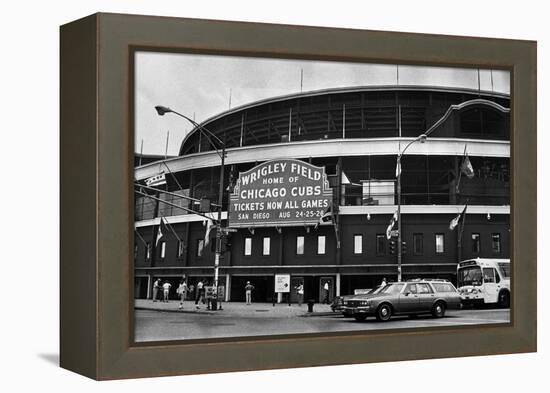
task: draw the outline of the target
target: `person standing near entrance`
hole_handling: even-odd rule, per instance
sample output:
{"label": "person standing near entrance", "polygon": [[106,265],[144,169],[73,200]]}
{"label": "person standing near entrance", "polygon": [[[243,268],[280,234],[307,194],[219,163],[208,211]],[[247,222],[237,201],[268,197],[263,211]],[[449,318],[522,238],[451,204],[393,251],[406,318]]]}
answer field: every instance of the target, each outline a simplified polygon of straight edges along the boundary
{"label": "person standing near entrance", "polygon": [[329,299],[330,287],[328,281],[326,281],[323,287],[324,293],[324,299],[323,303],[328,304],[329,304]]}
{"label": "person standing near entrance", "polygon": [[202,301],[203,292],[203,288],[204,284],[203,284],[202,280],[199,280],[196,287],[196,291],[195,304],[197,309],[201,308],[200,307],[198,304],[201,299]]}
{"label": "person standing near entrance", "polygon": [[164,302],[168,302],[169,300],[169,291],[171,287],[171,284],[167,281],[166,280],[162,287],[163,289],[163,293],[164,295],[163,300]]}
{"label": "person standing near entrance", "polygon": [[246,304],[249,305],[251,304],[252,292],[254,290],[254,286],[249,282],[251,281],[247,281],[247,283],[245,287],[245,290]]}
{"label": "person standing near entrance", "polygon": [[387,284],[386,278],[384,276],[381,283],[381,287],[385,287]]}
{"label": "person standing near entrance", "polygon": [[304,295],[304,287],[303,282],[300,282],[298,286],[297,285],[296,290],[298,297],[298,302],[299,306],[302,306]]}
{"label": "person standing near entrance", "polygon": [[157,300],[158,293],[160,289],[161,285],[160,286],[161,280],[158,278],[157,278],[154,283],[153,288],[153,294],[152,299],[153,297],[153,302],[156,302]]}

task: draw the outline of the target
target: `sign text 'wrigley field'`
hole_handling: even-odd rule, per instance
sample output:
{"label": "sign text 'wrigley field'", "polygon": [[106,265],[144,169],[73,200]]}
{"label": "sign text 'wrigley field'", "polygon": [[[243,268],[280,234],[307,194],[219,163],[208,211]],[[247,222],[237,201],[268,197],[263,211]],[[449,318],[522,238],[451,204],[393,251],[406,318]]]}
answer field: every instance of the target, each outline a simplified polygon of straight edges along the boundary
{"label": "sign text 'wrigley field'", "polygon": [[288,159],[284,160],[270,161],[259,165],[246,172],[241,173],[234,190],[230,197],[230,210],[229,221],[231,227],[250,227],[276,225],[282,226],[297,225],[314,225],[329,207],[332,200],[332,191],[329,187],[324,169],[301,161]]}

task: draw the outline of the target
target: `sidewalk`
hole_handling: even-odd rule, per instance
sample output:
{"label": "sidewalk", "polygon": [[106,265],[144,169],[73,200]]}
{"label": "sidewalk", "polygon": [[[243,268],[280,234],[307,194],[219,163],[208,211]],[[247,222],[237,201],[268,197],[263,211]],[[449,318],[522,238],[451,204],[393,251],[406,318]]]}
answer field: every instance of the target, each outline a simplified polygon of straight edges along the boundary
{"label": "sidewalk", "polygon": [[248,305],[242,302],[223,302],[221,305],[224,310],[213,311],[207,309],[205,304],[199,304],[200,309],[197,309],[193,301],[185,301],[183,309],[179,309],[180,302],[172,299],[168,303],[159,301],[155,302],[151,300],[141,299],[135,299],[135,310],[145,310],[165,312],[187,313],[211,315],[236,316],[257,317],[299,317],[322,316],[338,316],[339,313],[332,312],[330,305],[315,303],[311,314],[307,312],[307,303],[300,306],[296,304],[289,305],[284,303],[277,304],[267,303],[255,303]]}

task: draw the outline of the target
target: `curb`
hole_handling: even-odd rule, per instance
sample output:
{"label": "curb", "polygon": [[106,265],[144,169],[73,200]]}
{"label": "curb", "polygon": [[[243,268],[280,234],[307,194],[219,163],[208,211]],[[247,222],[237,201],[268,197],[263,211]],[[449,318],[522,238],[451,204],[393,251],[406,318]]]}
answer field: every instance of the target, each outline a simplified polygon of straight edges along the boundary
{"label": "curb", "polygon": [[[184,314],[194,314],[213,315],[220,314],[216,311],[208,310],[171,309],[162,309],[150,307],[136,306],[133,308],[136,310],[141,310],[152,311],[173,313]],[[308,317],[331,316],[336,316],[340,314],[333,312],[317,312],[307,313],[301,314],[294,315],[297,317],[302,317],[306,318]],[[228,315],[235,316],[236,313],[232,312],[227,313],[223,313],[224,310],[218,310],[222,311],[222,314]]]}
{"label": "curb", "polygon": [[307,317],[324,316],[336,316],[341,315],[340,313],[329,311],[325,312],[317,312],[307,313],[299,316],[303,317]]}
{"label": "curb", "polygon": [[134,309],[137,310],[141,310],[154,311],[163,312],[176,313],[201,314],[212,315],[217,313],[215,311],[207,310],[196,310],[174,309],[163,309],[148,307],[139,306],[135,306]]}

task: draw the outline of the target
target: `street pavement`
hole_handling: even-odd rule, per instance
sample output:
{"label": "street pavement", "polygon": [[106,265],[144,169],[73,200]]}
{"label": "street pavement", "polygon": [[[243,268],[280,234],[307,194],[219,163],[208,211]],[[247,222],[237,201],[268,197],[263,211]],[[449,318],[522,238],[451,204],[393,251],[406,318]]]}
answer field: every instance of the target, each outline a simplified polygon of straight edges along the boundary
{"label": "street pavement", "polygon": [[338,313],[332,313],[328,305],[314,304],[314,313],[307,313],[307,306],[280,304],[260,303],[249,305],[242,303],[223,303],[223,311],[209,311],[203,306],[197,311],[193,302],[187,302],[181,312],[178,308],[179,302],[173,301],[168,303],[154,302],[147,300],[137,300],[135,314],[135,342],[255,336],[356,331],[368,331],[384,329],[435,327],[442,327],[466,325],[506,323],[510,322],[510,309],[482,309],[448,310],[444,318],[435,319],[430,316],[413,318],[395,316],[388,322],[377,322],[373,317],[364,322],[358,322],[351,318],[344,318]]}

